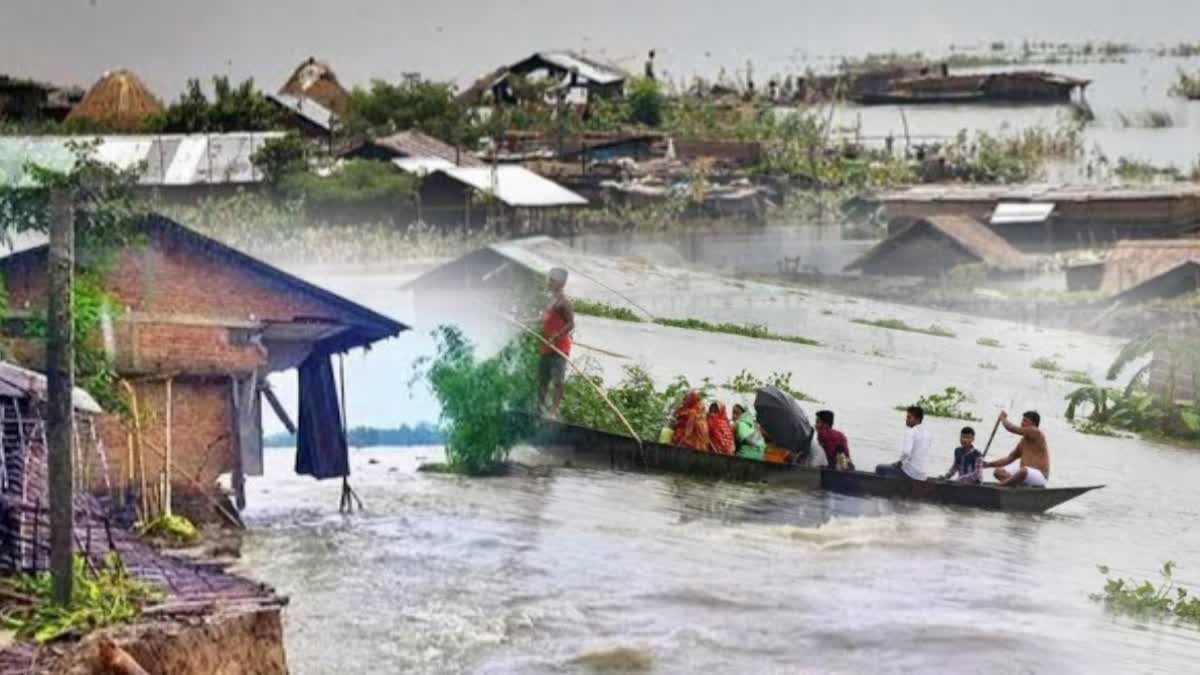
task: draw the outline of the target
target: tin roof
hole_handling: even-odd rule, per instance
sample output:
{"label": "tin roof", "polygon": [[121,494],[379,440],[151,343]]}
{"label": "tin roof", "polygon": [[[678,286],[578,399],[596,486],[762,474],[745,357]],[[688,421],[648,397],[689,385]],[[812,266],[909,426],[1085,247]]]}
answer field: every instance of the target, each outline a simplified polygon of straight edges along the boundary
{"label": "tin roof", "polygon": [[484,164],[465,149],[459,149],[436,138],[415,130],[409,130],[370,140],[369,144],[402,158],[439,158],[463,166],[484,166]]}
{"label": "tin roof", "polygon": [[1175,269],[1188,262],[1200,262],[1200,239],[1173,239],[1169,240],[1125,240],[1118,242],[1106,261],[1100,289],[1104,294],[1118,294],[1129,290]]}
{"label": "tin roof", "polygon": [[995,209],[990,219],[990,224],[995,225],[1037,223],[1047,222],[1055,208],[1055,203],[1033,202],[1003,202],[996,205]]}
{"label": "tin roof", "polygon": [[512,71],[535,70],[539,65],[537,60],[569,72],[577,72],[579,76],[591,82],[602,85],[615,84],[626,80],[626,74],[618,68],[612,65],[603,63],[593,58],[584,56],[572,51],[563,50],[538,52],[527,59],[511,67]]}
{"label": "tin roof", "polygon": [[905,244],[911,236],[925,228],[929,228],[949,238],[989,268],[1007,271],[1030,269],[1035,265],[1033,259],[1019,251],[985,225],[970,217],[944,215],[918,219],[888,238],[848,265],[846,269],[860,269],[874,260],[885,257]]}
{"label": "tin roof", "polygon": [[296,115],[326,131],[330,131],[337,119],[337,115],[316,101],[306,96],[301,96],[290,93],[281,92],[274,94],[268,94],[267,98],[285,110]]}
{"label": "tin roof", "polygon": [[269,140],[282,136],[282,132],[239,132],[220,134],[170,135],[118,135],[90,137],[30,136],[0,136],[0,184],[20,187],[32,184],[25,166],[30,163],[61,171],[70,171],[76,158],[68,145],[73,142],[97,140],[96,159],[120,169],[126,169],[144,164],[140,184],[150,186],[178,186],[212,184],[243,184],[260,182],[263,177],[251,161],[251,156]]}
{"label": "tin roof", "polygon": [[444,174],[481,192],[492,193],[500,201],[511,207],[546,207],[587,205],[586,199],[554,182],[522,167],[514,165],[495,165],[479,167],[465,167],[457,166],[439,170]]}
{"label": "tin roof", "polygon": [[[23,368],[0,360],[0,396],[21,399],[30,398],[41,401],[47,400],[47,381],[45,376],[41,373]],[[72,393],[72,400],[74,408],[78,411],[96,414],[101,414],[103,410],[91,395],[83,389],[75,387]]]}
{"label": "tin roof", "polygon": [[452,161],[438,157],[405,157],[393,159],[391,162],[405,172],[414,174],[419,176],[423,176],[440,170],[452,168],[458,166]]}

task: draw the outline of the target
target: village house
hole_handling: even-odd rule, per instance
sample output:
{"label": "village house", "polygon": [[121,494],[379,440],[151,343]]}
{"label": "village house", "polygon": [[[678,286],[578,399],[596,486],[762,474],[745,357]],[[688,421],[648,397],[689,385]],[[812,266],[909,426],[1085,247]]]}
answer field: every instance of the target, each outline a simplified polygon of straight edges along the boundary
{"label": "village house", "polygon": [[86,120],[129,131],[134,131],[141,127],[150,116],[164,112],[164,108],[161,102],[136,74],[126,69],[117,69],[104,73],[67,115],[66,120]]}
{"label": "village house", "polygon": [[83,90],[77,87],[63,87],[33,80],[0,75],[0,120],[23,123],[35,123],[43,121],[62,121],[70,111],[82,98],[84,94]]}
{"label": "village house", "polygon": [[1012,187],[927,185],[884,193],[878,197],[888,220],[919,218],[937,215],[967,215],[985,224],[1015,247],[1027,252],[1041,252],[1093,246],[1128,239],[1172,237],[1200,223],[1200,187],[1185,185],[1159,186],[1077,186],[1033,185]]}
{"label": "village house", "polygon": [[1166,300],[1200,292],[1200,239],[1169,239],[1165,240],[1132,240],[1118,242],[1105,260],[1099,289],[1103,294],[1129,305],[1156,300]]}
{"label": "village house", "polygon": [[1034,269],[1034,259],[1020,252],[986,226],[970,217],[959,215],[936,215],[902,222],[893,234],[846,267],[847,271],[860,271],[867,274],[930,277],[939,277],[958,265],[979,264],[990,272],[1013,274]]}
{"label": "village house", "polygon": [[[349,471],[343,425],[332,362],[333,357],[399,334],[406,326],[280,270],[161,216],[152,216],[141,222],[138,240],[122,249],[101,280],[113,305],[102,331],[129,410],[104,414],[98,424],[100,440],[108,450],[108,464],[115,481],[144,486],[142,475],[159,476],[167,457],[172,457],[168,472],[179,509],[211,517],[207,504],[219,475],[232,472],[239,503],[243,502],[243,478],[262,474],[262,397],[298,435],[297,471],[320,478],[345,477]],[[42,342],[25,337],[19,321],[45,307],[47,249],[43,246],[0,258],[0,269],[8,294],[8,318],[19,325],[7,337],[8,351],[32,367],[44,362]],[[299,419],[293,424],[266,385],[268,374],[293,369],[299,369]]]}
{"label": "village house", "polygon": [[591,56],[586,56],[572,51],[559,50],[538,52],[511,65],[500,68],[484,76],[459,96],[459,100],[470,105],[486,103],[503,104],[519,103],[526,94],[516,79],[527,80],[539,79],[548,84],[552,91],[561,93],[564,98],[580,93],[585,100],[590,100],[594,97],[611,99],[623,97],[627,74],[621,69]]}
{"label": "village house", "polygon": [[340,121],[350,108],[350,94],[341,84],[332,68],[327,64],[310,57],[299,65],[277,93],[267,95],[267,99],[285,113],[289,125],[304,137],[327,144],[332,152],[335,132]]}

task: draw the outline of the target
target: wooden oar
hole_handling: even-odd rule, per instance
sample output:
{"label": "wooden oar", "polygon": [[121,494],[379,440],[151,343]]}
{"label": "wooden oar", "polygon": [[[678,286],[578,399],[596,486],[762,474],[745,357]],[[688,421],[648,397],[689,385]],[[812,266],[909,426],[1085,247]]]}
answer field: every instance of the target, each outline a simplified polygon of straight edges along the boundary
{"label": "wooden oar", "polygon": [[982,458],[986,458],[999,427],[1001,422],[1001,417],[998,415],[994,426],[984,451]]}
{"label": "wooden oar", "polygon": [[572,369],[577,374],[595,390],[618,417],[626,429],[638,444],[639,448],[643,448],[643,441],[622,413],[611,401],[605,392],[571,361],[569,357],[541,335],[522,322],[485,306],[480,303],[476,303],[489,312],[499,317],[538,339],[542,343],[561,356]]}

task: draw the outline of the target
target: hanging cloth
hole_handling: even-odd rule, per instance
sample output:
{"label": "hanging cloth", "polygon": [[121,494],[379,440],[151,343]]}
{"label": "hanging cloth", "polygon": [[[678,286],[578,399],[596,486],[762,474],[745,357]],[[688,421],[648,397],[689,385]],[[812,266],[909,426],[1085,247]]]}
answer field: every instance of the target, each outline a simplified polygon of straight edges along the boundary
{"label": "hanging cloth", "polygon": [[315,351],[300,364],[298,371],[299,395],[299,411],[295,473],[322,479],[348,476],[350,472],[347,445],[341,418],[338,392],[333,371],[330,352]]}

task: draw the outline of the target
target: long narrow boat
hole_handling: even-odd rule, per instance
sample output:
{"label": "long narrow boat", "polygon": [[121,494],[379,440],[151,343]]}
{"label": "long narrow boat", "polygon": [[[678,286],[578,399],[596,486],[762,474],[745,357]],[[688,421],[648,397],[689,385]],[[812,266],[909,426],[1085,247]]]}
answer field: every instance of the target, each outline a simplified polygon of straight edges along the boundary
{"label": "long narrow boat", "polygon": [[1007,488],[992,484],[975,485],[938,481],[919,481],[881,476],[860,471],[839,471],[822,468],[773,463],[703,452],[650,442],[640,445],[630,437],[551,420],[541,420],[532,442],[541,452],[552,456],[567,465],[622,470],[677,473],[706,478],[759,482],[816,490],[821,489],[845,495],[896,498],[1014,512],[1042,512],[1102,486],[1047,488]]}

